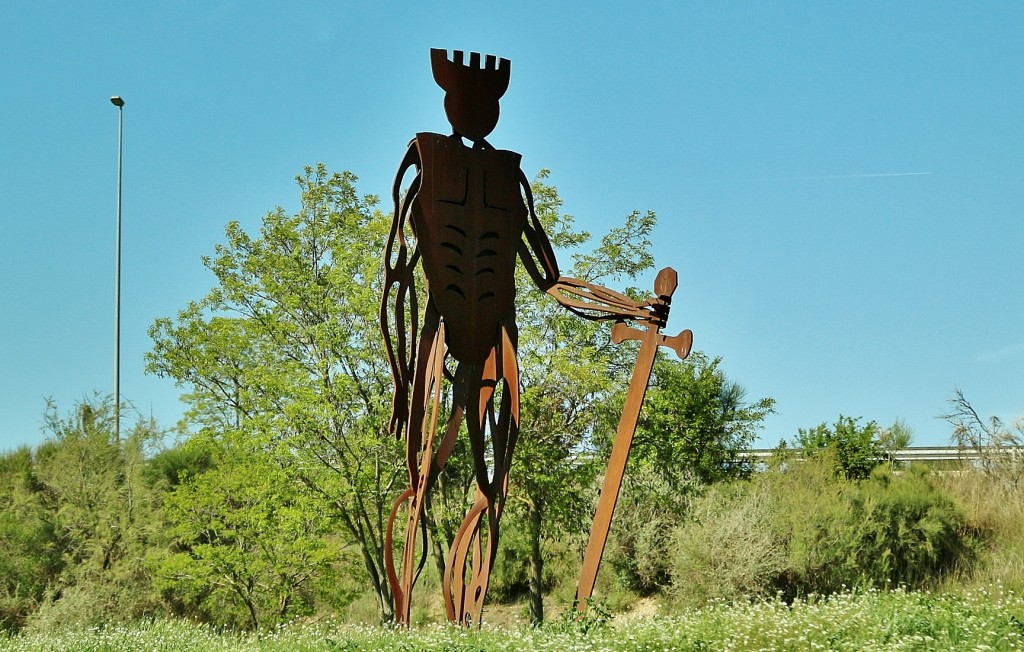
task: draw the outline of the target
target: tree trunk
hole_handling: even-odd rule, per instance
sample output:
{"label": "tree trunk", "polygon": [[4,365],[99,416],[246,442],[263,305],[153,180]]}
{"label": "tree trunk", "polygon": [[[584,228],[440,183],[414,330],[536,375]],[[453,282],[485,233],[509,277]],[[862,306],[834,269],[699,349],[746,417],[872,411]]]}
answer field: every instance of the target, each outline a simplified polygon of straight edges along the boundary
{"label": "tree trunk", "polygon": [[250,627],[252,631],[259,631],[259,621],[254,602],[252,598],[252,588],[251,583],[241,587],[236,581],[232,583],[232,587],[247,609],[249,614]]}
{"label": "tree trunk", "polygon": [[543,560],[541,552],[541,536],[542,514],[536,503],[531,501],[528,507],[530,550],[528,583],[530,596],[530,618],[531,624],[538,625],[543,622],[543,587],[542,582]]}
{"label": "tree trunk", "polygon": [[393,623],[395,618],[394,602],[387,579],[383,558],[383,536],[379,547],[374,539],[370,539],[349,516],[345,510],[336,504],[343,526],[358,544],[372,589],[374,591],[382,623]]}
{"label": "tree trunk", "polygon": [[386,624],[394,622],[395,618],[394,602],[385,573],[379,572],[383,567],[378,568],[368,542],[364,541],[358,541],[363,557],[364,564],[371,581],[372,588],[376,596],[381,622]]}

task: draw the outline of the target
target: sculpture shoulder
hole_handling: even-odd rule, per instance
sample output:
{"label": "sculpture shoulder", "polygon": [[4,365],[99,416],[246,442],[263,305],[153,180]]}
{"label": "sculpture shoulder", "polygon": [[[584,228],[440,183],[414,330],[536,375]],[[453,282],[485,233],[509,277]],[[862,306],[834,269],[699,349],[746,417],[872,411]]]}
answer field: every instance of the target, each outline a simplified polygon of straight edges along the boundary
{"label": "sculpture shoulder", "polygon": [[490,167],[487,163],[496,162],[502,166],[512,166],[519,168],[521,161],[521,154],[510,150],[501,150],[489,148],[482,149],[470,147],[464,144],[459,137],[429,132],[421,132],[410,142],[410,147],[416,147],[425,166],[429,166],[429,162],[440,159],[445,159],[448,163],[463,162],[468,166],[473,165],[478,161],[483,162],[486,167]]}

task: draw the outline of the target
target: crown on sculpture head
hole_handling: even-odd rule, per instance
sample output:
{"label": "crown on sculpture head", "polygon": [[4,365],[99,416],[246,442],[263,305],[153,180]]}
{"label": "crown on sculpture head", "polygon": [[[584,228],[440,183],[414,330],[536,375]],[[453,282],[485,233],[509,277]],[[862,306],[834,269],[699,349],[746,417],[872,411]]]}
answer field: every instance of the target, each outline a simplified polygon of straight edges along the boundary
{"label": "crown on sculpture head", "polygon": [[486,54],[485,63],[481,67],[481,53],[470,52],[468,65],[464,63],[464,51],[454,49],[452,59],[448,60],[447,49],[432,48],[430,52],[433,75],[437,84],[447,92],[469,92],[492,101],[500,99],[508,88],[510,73],[510,60]]}

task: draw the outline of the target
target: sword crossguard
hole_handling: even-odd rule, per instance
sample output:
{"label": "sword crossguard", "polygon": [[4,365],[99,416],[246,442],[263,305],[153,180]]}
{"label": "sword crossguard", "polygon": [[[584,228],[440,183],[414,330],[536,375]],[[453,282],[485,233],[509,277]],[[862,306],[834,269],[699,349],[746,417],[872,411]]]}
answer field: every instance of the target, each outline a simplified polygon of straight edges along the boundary
{"label": "sword crossguard", "polygon": [[633,328],[622,322],[617,322],[613,327],[611,337],[613,343],[618,344],[626,340],[643,340],[654,335],[656,346],[664,346],[673,350],[680,359],[685,359],[691,351],[693,338],[691,330],[687,329],[674,336],[668,336],[658,332]]}

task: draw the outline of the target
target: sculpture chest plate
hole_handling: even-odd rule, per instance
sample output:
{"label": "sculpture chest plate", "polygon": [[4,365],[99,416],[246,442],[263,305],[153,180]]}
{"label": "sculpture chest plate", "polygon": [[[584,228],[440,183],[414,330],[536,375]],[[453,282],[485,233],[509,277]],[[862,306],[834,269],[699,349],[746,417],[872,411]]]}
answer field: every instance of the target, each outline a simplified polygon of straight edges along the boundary
{"label": "sculpture chest plate", "polygon": [[499,323],[514,318],[515,285],[514,278],[517,252],[527,221],[527,211],[519,185],[520,154],[509,151],[466,147],[458,138],[431,133],[419,133],[416,138],[421,164],[419,189],[413,205],[411,225],[423,258],[423,266],[431,298],[447,325],[449,353],[458,361],[482,364],[495,342]]}

